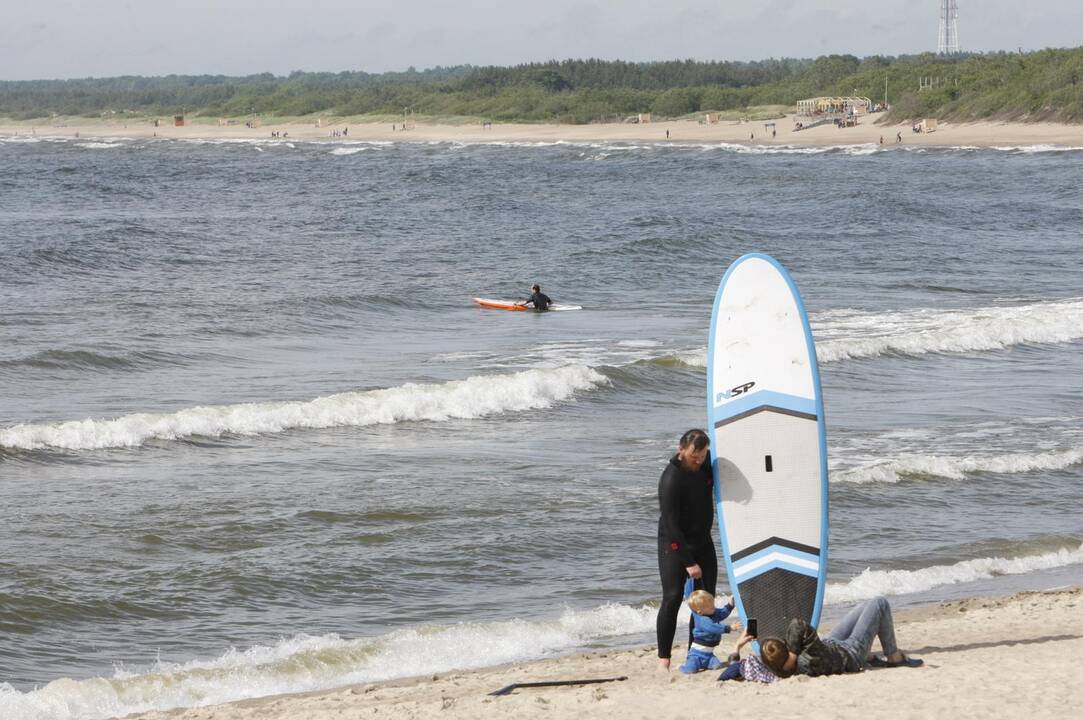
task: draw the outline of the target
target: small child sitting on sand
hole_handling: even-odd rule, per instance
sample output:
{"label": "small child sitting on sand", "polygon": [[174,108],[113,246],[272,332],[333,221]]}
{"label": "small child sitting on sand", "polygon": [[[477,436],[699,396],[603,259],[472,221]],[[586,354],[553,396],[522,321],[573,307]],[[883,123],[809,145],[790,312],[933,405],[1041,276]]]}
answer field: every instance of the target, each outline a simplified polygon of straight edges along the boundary
{"label": "small child sitting on sand", "polygon": [[[679,668],[682,673],[692,673],[717,669],[723,665],[714,654],[714,650],[720,642],[722,634],[730,632],[731,626],[720,623],[732,612],[734,606],[732,600],[722,608],[716,608],[714,595],[703,590],[695,590],[687,599],[688,607],[692,610],[693,624],[693,641],[684,664]],[[740,623],[736,622],[733,627],[740,629]]]}

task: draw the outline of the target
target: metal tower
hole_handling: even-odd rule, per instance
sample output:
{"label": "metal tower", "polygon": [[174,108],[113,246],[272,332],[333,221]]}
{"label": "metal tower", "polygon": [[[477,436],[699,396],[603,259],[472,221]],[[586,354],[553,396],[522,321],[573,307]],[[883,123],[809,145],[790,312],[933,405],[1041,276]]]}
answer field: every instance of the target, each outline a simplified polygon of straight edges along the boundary
{"label": "metal tower", "polygon": [[957,27],[958,11],[957,0],[940,0],[938,42],[937,53],[950,55],[959,53],[958,32]]}

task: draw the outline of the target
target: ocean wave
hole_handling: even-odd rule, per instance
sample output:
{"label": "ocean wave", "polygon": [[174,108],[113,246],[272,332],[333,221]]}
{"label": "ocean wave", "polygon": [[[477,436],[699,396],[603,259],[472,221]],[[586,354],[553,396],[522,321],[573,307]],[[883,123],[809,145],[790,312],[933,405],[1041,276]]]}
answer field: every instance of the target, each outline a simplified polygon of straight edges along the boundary
{"label": "ocean wave", "polygon": [[363,152],[372,149],[368,147],[337,147],[329,152],[330,155],[341,156],[347,156]]}
{"label": "ocean wave", "polygon": [[122,147],[124,143],[112,142],[92,141],[90,142],[86,142],[76,143],[76,146],[89,149],[106,149]]}
{"label": "ocean wave", "polygon": [[474,418],[544,407],[570,399],[577,393],[609,383],[607,378],[588,366],[569,365],[553,369],[534,369],[506,375],[477,376],[439,384],[408,384],[388,389],[341,393],[304,401],[289,401],[194,407],[167,414],[138,413],[113,419],[91,419],[45,424],[21,424],[0,430],[0,447],[19,450],[61,449],[72,450],[137,447],[154,440],[274,433],[294,429],[309,429]]}
{"label": "ocean wave", "polygon": [[1083,151],[1083,147],[1071,146],[1065,146],[1053,144],[1033,144],[1035,145],[1017,146],[992,146],[992,150],[1017,154],[1057,153],[1064,152]]}
{"label": "ocean wave", "polygon": [[0,682],[0,706],[5,707],[4,720],[92,720],[181,707],[198,707],[282,693],[293,693],[494,665],[550,656],[610,638],[649,632],[654,627],[656,608],[646,605],[636,607],[612,604],[581,611],[566,610],[557,619],[475,623],[401,630],[376,638],[345,639],[333,634],[318,636],[298,635],[269,646],[258,646],[243,650],[232,649],[215,659],[176,663],[161,662],[148,669],[132,671],[120,667],[111,678],[61,679],[25,693]]}
{"label": "ocean wave", "polygon": [[1052,552],[1016,557],[989,557],[966,560],[948,565],[938,565],[912,570],[866,570],[845,583],[829,583],[826,589],[825,603],[839,603],[859,601],[882,595],[899,595],[923,592],[939,587],[993,578],[998,576],[1023,574],[1083,563],[1083,544],[1073,549],[1064,547]]}
{"label": "ocean wave", "polygon": [[896,483],[907,478],[920,477],[938,477],[956,480],[962,480],[973,474],[984,473],[1011,474],[1061,470],[1083,462],[1083,446],[1046,452],[1016,453],[983,456],[967,456],[957,457],[913,454],[886,461],[878,461],[865,465],[831,473],[831,482],[870,483]]}
{"label": "ocean wave", "polygon": [[[930,309],[877,313],[854,310],[834,310],[812,314],[810,322],[817,345],[817,359],[822,363],[894,355],[917,356],[934,353],[962,353],[1001,350],[1020,345],[1069,343],[1083,339],[1083,298],[1008,306],[998,306],[948,310]],[[684,364],[706,368],[707,354],[705,348],[682,352],[676,356]]]}
{"label": "ocean wave", "polygon": [[813,326],[818,339],[817,355],[822,362],[875,357],[890,354],[915,355],[1000,350],[1019,345],[1068,343],[1083,339],[1083,299],[1073,299],[1017,305],[950,310],[926,309],[888,313],[870,313],[850,311],[830,311],[817,316]]}
{"label": "ocean wave", "polygon": [[138,351],[119,354],[110,354],[85,350],[47,350],[19,358],[7,360],[0,360],[0,372],[6,368],[27,368],[57,370],[95,370],[99,371],[120,370],[132,370],[164,365],[180,365],[187,364],[189,358],[179,354],[150,351]]}

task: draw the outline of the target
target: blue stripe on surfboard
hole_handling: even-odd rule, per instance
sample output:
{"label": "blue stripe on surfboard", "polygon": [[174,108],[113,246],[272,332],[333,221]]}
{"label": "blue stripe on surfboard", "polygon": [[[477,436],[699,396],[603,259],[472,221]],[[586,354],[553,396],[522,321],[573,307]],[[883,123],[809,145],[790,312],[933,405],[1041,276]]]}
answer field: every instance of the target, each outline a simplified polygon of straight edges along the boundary
{"label": "blue stripe on surfboard", "polygon": [[777,559],[738,577],[735,575],[733,579],[739,585],[753,578],[775,569],[781,569],[819,579],[820,575],[820,568],[815,569],[809,568],[799,565],[788,563],[781,559]]}
{"label": "blue stripe on surfboard", "polygon": [[733,562],[733,566],[736,572],[749,562],[754,562],[773,553],[778,553],[817,564],[821,563],[819,555],[809,554],[776,544],[771,546]]}
{"label": "blue stripe on surfboard", "polygon": [[712,414],[712,420],[716,422],[762,407],[772,407],[817,417],[817,405],[816,400],[768,390],[761,390],[747,394],[740,398],[714,408]]}

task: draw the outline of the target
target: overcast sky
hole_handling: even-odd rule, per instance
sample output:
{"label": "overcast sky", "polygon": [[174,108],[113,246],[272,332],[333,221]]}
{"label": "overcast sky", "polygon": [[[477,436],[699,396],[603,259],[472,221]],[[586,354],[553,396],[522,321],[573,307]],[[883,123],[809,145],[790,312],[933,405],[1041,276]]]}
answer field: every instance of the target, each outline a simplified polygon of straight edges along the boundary
{"label": "overcast sky", "polygon": [[[748,60],[776,57],[812,57],[826,53],[894,54],[936,51],[938,0],[762,0],[758,2],[678,0],[328,0],[6,0],[0,12],[0,80],[126,75],[287,73],[293,70],[320,71],[360,70],[374,72],[457,65],[508,65],[556,58]],[[960,0],[959,37],[963,50],[1010,50],[1083,45],[1083,0]]]}

